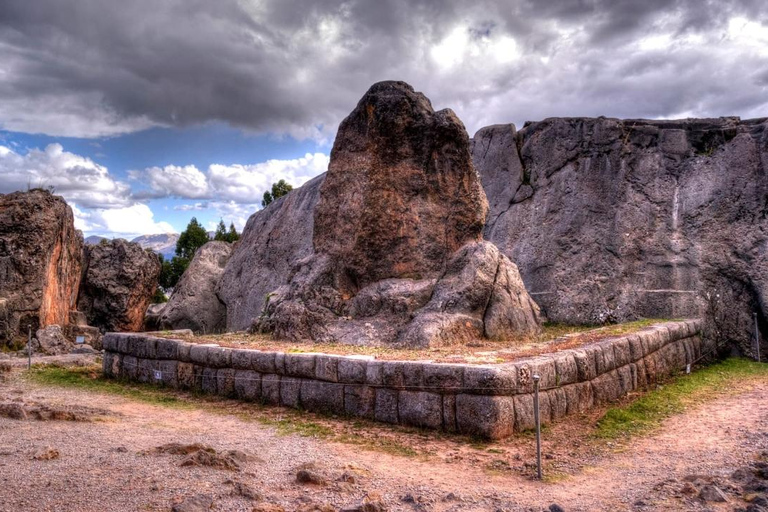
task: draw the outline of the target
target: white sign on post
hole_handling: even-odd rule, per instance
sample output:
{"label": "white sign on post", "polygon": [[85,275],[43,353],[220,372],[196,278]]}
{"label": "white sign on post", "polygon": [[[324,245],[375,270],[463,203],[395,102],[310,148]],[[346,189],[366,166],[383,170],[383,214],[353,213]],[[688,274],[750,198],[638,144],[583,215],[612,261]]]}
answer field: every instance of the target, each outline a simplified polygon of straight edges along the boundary
{"label": "white sign on post", "polygon": [[157,380],[161,380],[162,376],[162,372],[159,370],[154,370],[154,379]]}
{"label": "white sign on post", "polygon": [[76,336],[76,344],[84,344],[85,342],[85,337],[83,336]]}

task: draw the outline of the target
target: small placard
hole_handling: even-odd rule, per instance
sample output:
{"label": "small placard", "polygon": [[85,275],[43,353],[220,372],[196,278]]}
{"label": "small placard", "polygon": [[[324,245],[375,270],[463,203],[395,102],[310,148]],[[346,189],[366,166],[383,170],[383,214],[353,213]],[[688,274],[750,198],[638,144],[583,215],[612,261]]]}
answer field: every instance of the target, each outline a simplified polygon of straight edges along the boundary
{"label": "small placard", "polygon": [[76,336],[76,344],[85,344],[85,337],[83,336]]}
{"label": "small placard", "polygon": [[692,365],[688,364],[686,366],[686,374],[690,374],[691,372],[691,366]]}
{"label": "small placard", "polygon": [[159,370],[154,370],[154,379],[157,380],[161,380],[162,378],[162,372]]}

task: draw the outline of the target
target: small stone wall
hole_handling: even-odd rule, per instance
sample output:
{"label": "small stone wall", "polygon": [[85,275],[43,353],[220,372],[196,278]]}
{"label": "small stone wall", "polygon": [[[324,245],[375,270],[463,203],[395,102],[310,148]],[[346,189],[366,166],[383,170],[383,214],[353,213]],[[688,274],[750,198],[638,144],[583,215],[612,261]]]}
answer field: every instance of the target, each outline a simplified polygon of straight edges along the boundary
{"label": "small stone wall", "polygon": [[379,361],[367,356],[340,356],[321,354],[266,352],[246,349],[233,349],[154,337],[148,334],[108,333],[103,340],[104,351],[103,370],[105,375],[248,400],[320,412],[360,417],[382,422],[408,425],[499,439],[533,427],[533,374],[540,374],[541,417],[544,423],[614,400],[629,392],[659,381],[710,354],[715,348],[702,341],[700,319],[660,324],[633,334],[604,340],[578,348],[497,365],[446,364],[405,361]]}

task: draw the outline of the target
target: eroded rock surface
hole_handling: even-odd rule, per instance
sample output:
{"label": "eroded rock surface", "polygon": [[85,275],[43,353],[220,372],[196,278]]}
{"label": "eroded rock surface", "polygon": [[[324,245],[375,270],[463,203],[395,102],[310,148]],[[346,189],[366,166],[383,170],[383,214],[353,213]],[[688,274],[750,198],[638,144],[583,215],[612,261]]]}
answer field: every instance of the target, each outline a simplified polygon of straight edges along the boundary
{"label": "eroded rock surface", "polygon": [[220,332],[226,328],[226,307],[216,296],[216,287],[232,252],[232,244],[220,241],[212,241],[199,248],[196,252],[190,264],[174,290],[172,295],[159,314],[159,329],[190,329],[194,331],[207,333]]}
{"label": "eroded rock surface", "polygon": [[84,312],[90,324],[104,331],[138,331],[142,329],[145,313],[156,289],[161,268],[159,257],[154,253],[121,238],[86,247],[87,269],[85,273],[78,301],[78,309]]}
{"label": "eroded rock surface", "polygon": [[64,326],[69,322],[69,312],[75,308],[81,276],[83,243],[82,235],[75,230],[72,210],[63,199],[44,190],[34,190],[27,192],[17,192],[0,196],[0,344],[11,345],[24,345],[30,325],[33,333],[42,327],[55,324]]}
{"label": "eroded rock surface", "polygon": [[[469,140],[462,123],[450,109],[434,112],[428,99],[403,82],[383,82],[373,85],[340,127],[314,214],[313,241],[314,252],[296,263],[289,282],[271,292],[263,316],[257,320],[257,329],[273,331],[279,337],[363,344],[396,344],[421,346],[480,337],[535,333],[539,330],[538,307],[526,294],[514,265],[489,243],[481,241],[488,204],[470,158]],[[491,315],[490,332],[486,332],[486,313],[493,304]]]}
{"label": "eroded rock surface", "polygon": [[640,317],[687,317],[707,313],[710,332],[723,339],[737,341],[744,351],[751,354],[753,331],[752,311],[757,311],[764,340],[768,325],[768,221],[768,124],[765,119],[744,121],[734,118],[663,121],[568,118],[555,118],[529,124],[517,133],[512,125],[491,126],[478,131],[473,140],[473,159],[483,181],[491,209],[484,235],[516,263],[528,290],[551,321],[584,323],[628,320]]}

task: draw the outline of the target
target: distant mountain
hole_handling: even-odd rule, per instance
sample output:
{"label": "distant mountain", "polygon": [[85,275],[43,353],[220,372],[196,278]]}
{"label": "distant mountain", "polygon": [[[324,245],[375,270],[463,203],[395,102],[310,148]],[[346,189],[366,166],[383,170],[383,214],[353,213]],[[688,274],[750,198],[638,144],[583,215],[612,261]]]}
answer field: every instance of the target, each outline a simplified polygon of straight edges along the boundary
{"label": "distant mountain", "polygon": [[143,247],[148,248],[158,253],[163,255],[166,260],[172,258],[175,254],[176,244],[180,235],[176,233],[165,233],[167,234],[143,235],[136,238],[130,241],[137,243]]}
{"label": "distant mountain", "polygon": [[89,245],[95,245],[99,244],[102,240],[106,240],[108,238],[102,236],[92,235],[92,236],[85,237],[84,242]]}

